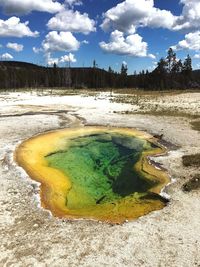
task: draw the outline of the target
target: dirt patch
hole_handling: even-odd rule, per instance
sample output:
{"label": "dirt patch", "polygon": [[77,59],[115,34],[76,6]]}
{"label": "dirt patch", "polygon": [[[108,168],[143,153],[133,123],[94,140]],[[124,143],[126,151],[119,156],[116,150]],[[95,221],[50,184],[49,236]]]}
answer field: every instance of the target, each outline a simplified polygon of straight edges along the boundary
{"label": "dirt patch", "polygon": [[196,120],[198,121],[194,121],[190,122],[192,126],[192,129],[200,132],[200,120]]}
{"label": "dirt patch", "polygon": [[183,185],[183,190],[187,192],[190,192],[194,190],[199,190],[200,188],[200,174],[196,174],[194,177]]}
{"label": "dirt patch", "polygon": [[187,167],[200,167],[200,154],[194,154],[192,155],[185,155],[182,157],[183,165]]}

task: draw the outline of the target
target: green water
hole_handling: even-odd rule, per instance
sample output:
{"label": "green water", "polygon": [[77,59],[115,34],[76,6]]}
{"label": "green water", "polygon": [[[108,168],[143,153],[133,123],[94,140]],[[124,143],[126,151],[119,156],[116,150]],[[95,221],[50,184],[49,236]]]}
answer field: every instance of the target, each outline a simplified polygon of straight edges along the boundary
{"label": "green water", "polygon": [[70,206],[74,208],[79,206],[83,207],[89,205],[99,204],[116,200],[132,194],[138,193],[141,197],[147,196],[149,189],[155,185],[155,183],[147,179],[144,174],[138,173],[133,168],[136,162],[140,159],[141,153],[145,150],[152,150],[153,148],[150,142],[135,137],[118,134],[103,133],[80,137],[67,141],[67,148],[47,156],[46,158],[50,167],[58,169],[64,172],[71,180],[72,186],[68,195],[66,198],[66,205]]}

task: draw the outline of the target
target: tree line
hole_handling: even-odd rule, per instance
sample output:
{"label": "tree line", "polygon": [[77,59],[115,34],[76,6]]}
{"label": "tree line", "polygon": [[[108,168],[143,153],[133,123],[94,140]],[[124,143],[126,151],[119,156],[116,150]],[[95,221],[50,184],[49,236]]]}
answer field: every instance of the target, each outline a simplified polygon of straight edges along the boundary
{"label": "tree line", "polygon": [[59,67],[54,64],[53,67],[45,67],[23,62],[7,61],[0,61],[0,88],[3,89],[28,88],[49,88],[58,87],[80,89],[88,88],[89,89],[96,89],[96,90],[108,88],[138,88],[146,90],[187,89],[200,88],[200,70],[192,71],[192,59],[188,54],[184,61],[177,59],[176,53],[170,48],[165,58],[161,58],[152,72],[142,70],[139,74],[135,73],[131,75],[128,75],[128,68],[126,64],[122,64],[120,72],[116,72],[110,67],[106,70],[98,68],[96,61],[94,60],[92,67],[86,68],[73,68],[69,67],[67,68]]}

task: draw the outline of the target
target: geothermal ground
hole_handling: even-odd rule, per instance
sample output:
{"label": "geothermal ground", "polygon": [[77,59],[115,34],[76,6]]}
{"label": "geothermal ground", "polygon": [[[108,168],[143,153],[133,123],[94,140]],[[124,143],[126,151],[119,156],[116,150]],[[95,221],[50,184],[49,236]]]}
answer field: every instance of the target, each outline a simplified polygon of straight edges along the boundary
{"label": "geothermal ground", "polygon": [[[0,225],[1,239],[0,266],[24,266],[50,267],[65,266],[109,266],[176,267],[187,267],[200,266],[200,190],[194,190],[190,192],[184,192],[182,186],[200,172],[197,167],[183,167],[181,156],[198,153],[200,149],[200,133],[192,127],[191,122],[197,124],[200,120],[200,93],[175,93],[171,94],[163,93],[150,94],[138,93],[127,95],[105,93],[97,94],[84,92],[66,95],[61,91],[28,92],[0,93],[0,204]],[[169,151],[167,155],[152,159],[167,169],[172,182],[164,191],[170,198],[169,204],[162,210],[153,212],[134,221],[119,225],[113,225],[84,220],[72,221],[61,220],[51,216],[50,212],[41,208],[39,196],[39,185],[28,177],[28,175],[14,162],[14,152],[16,148],[22,141],[40,133],[56,129],[72,127],[83,127],[87,125],[96,125],[135,128],[163,138],[161,142],[167,146]]]}

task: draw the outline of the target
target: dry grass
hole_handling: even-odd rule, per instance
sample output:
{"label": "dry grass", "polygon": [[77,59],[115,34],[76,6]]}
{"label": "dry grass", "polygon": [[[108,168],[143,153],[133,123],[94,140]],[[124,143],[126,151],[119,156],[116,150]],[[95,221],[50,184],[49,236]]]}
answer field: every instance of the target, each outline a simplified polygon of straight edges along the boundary
{"label": "dry grass", "polygon": [[[198,92],[200,91],[198,90],[189,90],[191,89],[185,90],[169,90],[159,91],[153,90],[155,91],[150,91],[139,89],[129,88],[125,88],[123,89],[114,89],[112,90],[114,93],[125,94],[142,95],[141,96],[145,95],[156,96],[169,96],[193,92],[191,93]],[[108,89],[104,91],[110,91],[110,89]]]}
{"label": "dry grass", "polygon": [[[179,111],[179,112],[175,110],[153,110],[135,111],[131,111],[127,110],[122,113],[122,114],[131,115],[137,114],[142,115],[158,116],[165,117],[163,116],[170,117],[182,117],[190,119],[195,119],[199,118],[199,115],[190,114],[188,113]],[[117,113],[119,112],[114,112]],[[119,113],[121,113],[120,111]]]}
{"label": "dry grass", "polygon": [[169,110],[165,109],[167,110],[157,110],[145,111],[137,112],[137,114],[144,114],[156,116],[160,116],[177,117],[183,117],[191,119],[195,119],[199,118],[199,115],[190,114],[188,113],[175,110]]}

